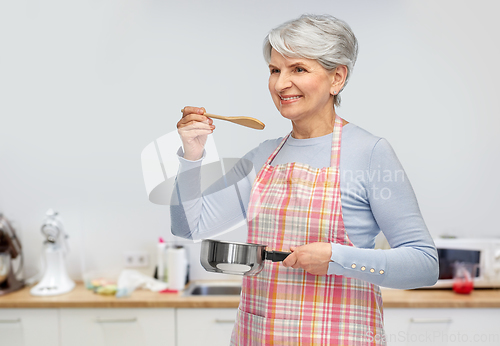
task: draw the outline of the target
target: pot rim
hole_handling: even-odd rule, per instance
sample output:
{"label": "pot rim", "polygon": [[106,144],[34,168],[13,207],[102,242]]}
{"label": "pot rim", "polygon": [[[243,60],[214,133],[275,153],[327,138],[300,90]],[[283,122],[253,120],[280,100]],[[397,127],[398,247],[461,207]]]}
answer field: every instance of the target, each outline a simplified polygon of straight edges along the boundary
{"label": "pot rim", "polygon": [[251,243],[245,243],[239,242],[227,241],[208,239],[204,239],[203,242],[219,243],[223,244],[236,245],[241,245],[253,247],[267,247],[267,245]]}

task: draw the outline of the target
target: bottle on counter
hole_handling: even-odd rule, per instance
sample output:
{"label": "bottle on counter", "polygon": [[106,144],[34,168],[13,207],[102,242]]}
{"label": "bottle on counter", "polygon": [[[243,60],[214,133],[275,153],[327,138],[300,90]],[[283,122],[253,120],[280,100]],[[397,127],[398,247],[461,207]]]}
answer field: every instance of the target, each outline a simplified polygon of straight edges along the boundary
{"label": "bottle on counter", "polygon": [[164,282],[167,282],[166,274],[167,274],[166,256],[167,244],[163,239],[161,236],[157,245],[157,263],[154,278]]}

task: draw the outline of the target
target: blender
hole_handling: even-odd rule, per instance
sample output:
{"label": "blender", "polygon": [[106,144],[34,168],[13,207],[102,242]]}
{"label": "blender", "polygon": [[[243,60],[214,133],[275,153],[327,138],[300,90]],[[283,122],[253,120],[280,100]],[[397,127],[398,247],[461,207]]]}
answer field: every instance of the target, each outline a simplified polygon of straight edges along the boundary
{"label": "blender", "polygon": [[68,246],[66,241],[67,237],[61,219],[56,211],[49,209],[46,213],[46,217],[41,229],[42,233],[46,239],[44,242],[44,250],[45,268],[43,276],[40,282],[30,290],[31,294],[37,296],[48,296],[57,295],[69,292],[75,287],[75,283],[68,275],[65,263],[65,258],[68,251]]}

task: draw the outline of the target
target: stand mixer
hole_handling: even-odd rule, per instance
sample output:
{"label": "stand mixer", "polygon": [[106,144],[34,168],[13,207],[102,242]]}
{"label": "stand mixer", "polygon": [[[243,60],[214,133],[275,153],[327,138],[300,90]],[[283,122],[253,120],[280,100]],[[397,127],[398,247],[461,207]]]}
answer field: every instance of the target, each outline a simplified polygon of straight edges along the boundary
{"label": "stand mixer", "polygon": [[[0,213],[0,296],[24,287],[24,280],[18,278],[23,268],[23,259],[20,242],[16,235],[15,231],[6,218]],[[12,260],[17,258],[19,258],[20,263],[16,271],[13,270]]]}
{"label": "stand mixer", "polygon": [[31,294],[37,296],[49,296],[62,294],[71,291],[75,286],[74,281],[68,276],[65,264],[65,256],[68,251],[68,247],[66,241],[67,236],[64,230],[62,222],[57,212],[51,209],[46,212],[46,218],[41,228],[42,232],[46,238],[44,245],[45,269],[44,274],[40,282],[30,290]]}

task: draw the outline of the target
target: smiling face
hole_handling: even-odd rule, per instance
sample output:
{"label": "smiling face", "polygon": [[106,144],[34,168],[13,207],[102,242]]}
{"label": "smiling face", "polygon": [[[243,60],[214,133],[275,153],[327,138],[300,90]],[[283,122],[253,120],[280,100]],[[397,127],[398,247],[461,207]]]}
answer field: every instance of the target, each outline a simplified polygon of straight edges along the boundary
{"label": "smiling face", "polygon": [[333,108],[334,102],[333,94],[337,86],[335,72],[329,72],[319,64],[316,60],[301,58],[291,58],[283,56],[273,49],[271,53],[271,59],[269,65],[270,72],[269,83],[269,90],[273,100],[277,108],[283,116],[293,122],[294,128],[299,125],[304,125],[308,122],[316,122],[333,121],[335,113]]}

